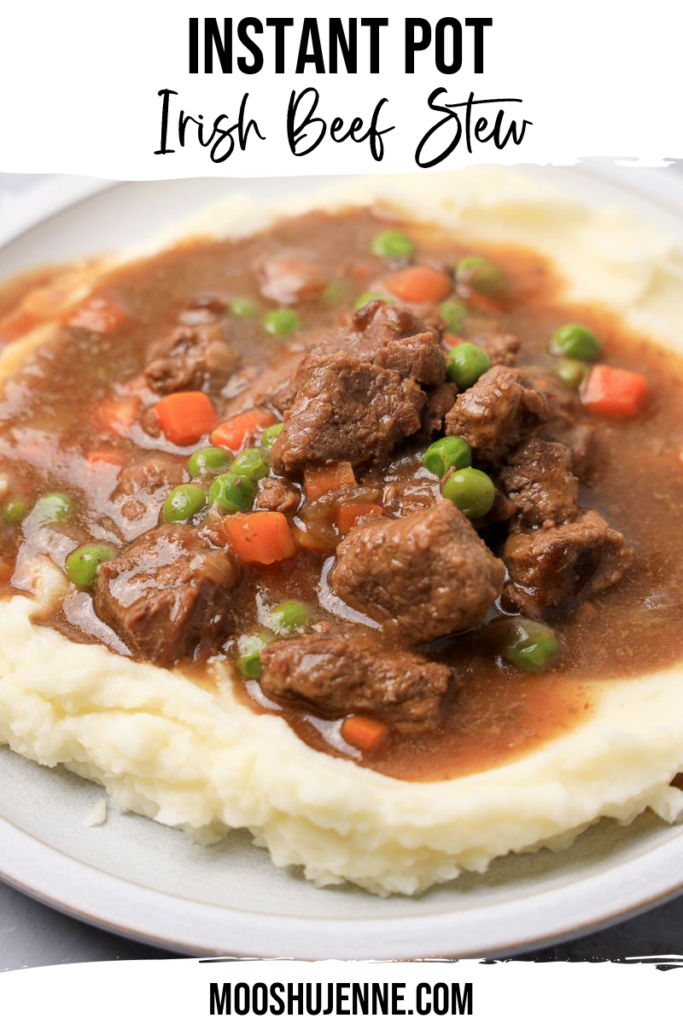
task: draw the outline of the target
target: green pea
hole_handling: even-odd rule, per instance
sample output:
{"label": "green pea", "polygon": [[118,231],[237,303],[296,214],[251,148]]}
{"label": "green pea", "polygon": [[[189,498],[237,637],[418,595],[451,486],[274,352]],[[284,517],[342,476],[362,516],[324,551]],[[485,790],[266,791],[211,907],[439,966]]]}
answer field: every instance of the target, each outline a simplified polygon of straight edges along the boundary
{"label": "green pea", "polygon": [[298,315],[294,310],[288,309],[279,309],[268,312],[263,319],[263,326],[268,333],[275,336],[283,337],[293,333],[300,327],[300,319]]}
{"label": "green pea", "polygon": [[545,624],[521,617],[499,620],[492,624],[490,635],[493,639],[493,646],[508,663],[523,671],[540,671],[552,664],[560,653],[560,646],[555,631]]}
{"label": "green pea", "polygon": [[209,500],[211,504],[215,504],[223,514],[234,514],[240,512],[247,512],[251,510],[255,496],[256,490],[254,484],[244,476],[239,476],[232,473],[225,473],[215,478],[211,485],[209,492]]}
{"label": "green pea", "polygon": [[565,356],[571,359],[589,362],[596,362],[601,356],[601,346],[595,334],[580,324],[565,324],[557,329],[552,336],[550,343],[550,350],[552,354]]}
{"label": "green pea", "polygon": [[577,391],[588,374],[590,370],[589,364],[578,360],[570,359],[562,359],[558,364],[555,371],[556,375],[570,388]]}
{"label": "green pea", "polygon": [[448,330],[454,333],[458,333],[462,328],[463,319],[468,315],[467,307],[462,303],[454,299],[447,299],[440,304],[439,309],[439,313]]}
{"label": "green pea", "polygon": [[244,679],[260,679],[262,673],[261,652],[273,639],[272,635],[265,632],[242,637],[238,643],[240,654],[238,661],[238,668]]}
{"label": "green pea", "polygon": [[249,299],[235,299],[230,304],[229,308],[233,315],[239,318],[247,318],[253,316],[256,311],[256,303]]}
{"label": "green pea", "polygon": [[422,463],[428,470],[441,478],[445,475],[450,468],[463,469],[472,465],[472,454],[470,446],[462,439],[458,437],[445,437],[436,441],[429,446],[422,457]]}
{"label": "green pea", "polygon": [[389,230],[379,234],[372,240],[371,249],[374,255],[387,258],[398,257],[408,257],[414,254],[415,250],[415,246],[411,239],[404,233],[396,230]]}
{"label": "green pea", "polygon": [[2,515],[6,524],[12,526],[19,525],[28,514],[29,508],[26,502],[21,499],[10,499],[2,506]]}
{"label": "green pea", "polygon": [[231,467],[231,473],[235,475],[245,477],[250,481],[254,482],[268,475],[270,468],[270,455],[266,448],[251,447],[246,449],[236,456]]}
{"label": "green pea", "polygon": [[196,477],[208,475],[214,475],[216,471],[226,468],[230,463],[230,455],[225,449],[217,447],[209,447],[198,450],[190,457],[187,463],[187,470],[191,477]]}
{"label": "green pea", "polygon": [[260,442],[262,446],[267,449],[271,448],[284,427],[284,423],[280,422],[272,425],[264,429],[261,435]]}
{"label": "green pea", "polygon": [[463,513],[468,519],[477,519],[486,515],[493,505],[496,494],[495,486],[488,474],[470,467],[466,467],[453,473],[443,482],[441,490],[443,497],[453,502]]}
{"label": "green pea", "polygon": [[307,606],[303,603],[297,600],[287,600],[273,608],[269,616],[269,621],[272,628],[278,632],[290,633],[295,631],[307,623],[309,614]]}
{"label": "green pea", "polygon": [[474,255],[468,255],[459,261],[456,268],[456,281],[486,295],[492,295],[497,293],[502,289],[504,282],[504,277],[501,270],[493,263],[485,257]]}
{"label": "green pea", "polygon": [[450,350],[447,356],[447,374],[449,379],[456,384],[460,390],[464,390],[474,385],[483,374],[491,368],[491,362],[487,354],[478,346],[469,342],[464,342]]}
{"label": "green pea", "polygon": [[39,524],[44,525],[62,523],[68,520],[74,511],[74,503],[70,496],[62,492],[51,492],[38,499],[34,511]]}
{"label": "green pea", "polygon": [[103,563],[110,560],[114,557],[114,553],[108,546],[96,544],[89,544],[78,547],[67,556],[65,563],[66,572],[70,580],[80,589],[88,589],[94,584],[99,566]]}
{"label": "green pea", "polygon": [[204,508],[207,502],[206,492],[201,487],[195,484],[183,484],[174,488],[167,497],[164,503],[162,513],[164,521],[168,523],[189,520]]}
{"label": "green pea", "polygon": [[359,309],[371,302],[378,300],[384,301],[388,305],[393,305],[395,304],[394,300],[376,292],[363,292],[356,300],[354,304],[354,309]]}

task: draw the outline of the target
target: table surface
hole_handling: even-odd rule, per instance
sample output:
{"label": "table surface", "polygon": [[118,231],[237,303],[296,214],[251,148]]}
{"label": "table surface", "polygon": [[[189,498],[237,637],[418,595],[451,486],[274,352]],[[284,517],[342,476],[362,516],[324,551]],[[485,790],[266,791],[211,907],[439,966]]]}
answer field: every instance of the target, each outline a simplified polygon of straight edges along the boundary
{"label": "table surface", "polygon": [[[0,883],[0,971],[59,964],[98,961],[166,958],[174,955],[108,933],[65,916]],[[613,959],[630,956],[654,956],[683,951],[683,896],[675,900],[628,921],[593,934],[548,948],[540,954],[527,954],[522,960],[540,956],[550,959],[597,958]],[[16,201],[25,190],[44,180],[45,175],[9,175],[0,173],[0,210],[4,201]]]}

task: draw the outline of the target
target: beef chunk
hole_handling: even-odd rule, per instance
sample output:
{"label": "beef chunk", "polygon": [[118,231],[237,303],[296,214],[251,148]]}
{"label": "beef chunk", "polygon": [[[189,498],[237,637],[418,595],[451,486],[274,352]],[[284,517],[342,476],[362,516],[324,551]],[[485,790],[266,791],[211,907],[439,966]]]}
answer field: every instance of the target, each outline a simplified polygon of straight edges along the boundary
{"label": "beef chunk", "polygon": [[526,523],[535,526],[559,524],[574,519],[578,512],[578,480],[572,471],[573,463],[571,450],[562,444],[532,438],[516,448],[508,457],[507,464],[500,472],[500,481],[506,494],[516,505]]}
{"label": "beef chunk", "polygon": [[490,462],[499,462],[508,451],[536,429],[547,415],[546,398],[521,371],[509,367],[495,366],[481,376],[477,383],[460,395],[446,418],[447,434],[462,437],[472,448],[478,458]]}
{"label": "beef chunk", "polygon": [[632,561],[632,552],[625,545],[623,535],[611,528],[597,512],[591,510],[584,513],[574,522],[556,527],[512,534],[504,545],[503,556],[511,581],[506,587],[504,597],[506,604],[534,617],[551,617],[565,612],[618,582]]}
{"label": "beef chunk", "polygon": [[395,370],[382,369],[347,352],[337,352],[326,355],[313,355],[306,358],[299,373],[296,400],[286,416],[284,427],[272,450],[272,463],[276,472],[298,472],[309,462],[325,463],[347,461],[356,466],[366,463],[382,463],[398,442],[419,430],[421,413],[426,400],[424,392],[412,380],[403,380]]}
{"label": "beef chunk", "polygon": [[182,463],[170,456],[160,454],[152,456],[122,469],[119,475],[117,488],[112,497],[121,516],[131,524],[136,524],[136,532],[140,533],[156,524],[160,508],[169,490],[185,480],[184,468]]}
{"label": "beef chunk", "polygon": [[440,334],[434,327],[428,326],[408,309],[400,306],[390,306],[379,300],[375,300],[341,320],[337,329],[316,346],[318,350],[332,351],[344,349],[363,359],[383,368],[395,370],[404,379],[411,379],[423,385],[437,385],[445,380],[446,372],[445,354],[440,341]]}
{"label": "beef chunk", "polygon": [[333,353],[346,352],[362,361],[375,364],[378,368],[392,370],[405,380],[413,380],[426,386],[437,385],[445,380],[445,357],[441,347],[439,331],[418,319],[409,310],[388,305],[378,300],[341,318],[334,328],[323,332],[317,331],[297,340],[296,347],[280,349],[265,371],[259,370],[252,382],[246,380],[237,397],[228,404],[224,414],[232,415],[255,405],[271,404],[284,414],[295,405],[299,386],[307,375],[310,360],[302,357],[302,345],[304,357],[327,356]]}
{"label": "beef chunk", "polygon": [[353,529],[337,548],[337,562],[329,577],[331,589],[349,605],[381,624],[385,632],[408,643],[424,643],[478,624],[502,590],[504,574],[503,564],[492,555],[466,518],[450,502],[441,500],[430,507],[399,520],[379,519]]}
{"label": "beef chunk", "polygon": [[595,425],[585,421],[581,403],[577,395],[546,369],[531,366],[524,371],[546,396],[548,412],[546,421],[539,432],[539,436],[549,440],[560,442],[569,448],[572,456],[572,471],[581,479],[589,472],[595,461],[597,453],[597,433]]}
{"label": "beef chunk", "polygon": [[453,406],[457,393],[456,385],[449,383],[443,383],[427,391],[427,401],[422,416],[422,433],[429,438],[435,433],[442,432],[446,415]]}
{"label": "beef chunk", "polygon": [[239,356],[227,343],[224,330],[210,309],[188,311],[189,323],[182,323],[173,330],[170,336],[155,347],[152,359],[145,368],[145,376],[149,387],[158,394],[166,394],[182,390],[198,390],[208,387],[220,388],[235,371],[239,362]]}
{"label": "beef chunk", "polygon": [[467,325],[467,341],[474,343],[484,350],[488,356],[492,365],[500,365],[509,366],[513,365],[520,347],[520,341],[516,336],[500,329],[497,325],[490,322],[479,323],[468,320]]}
{"label": "beef chunk", "polygon": [[217,651],[231,625],[231,592],[238,580],[238,570],[224,551],[212,549],[192,527],[174,524],[160,527],[137,540],[122,556],[103,564],[99,569],[94,594],[95,613],[118,634],[134,656],[168,666],[182,658],[197,657],[206,658]]}
{"label": "beef chunk", "polygon": [[260,510],[279,511],[286,514],[294,512],[298,509],[300,502],[300,496],[294,487],[281,478],[273,477],[266,477],[261,483],[260,489],[255,502],[255,508]]}
{"label": "beef chunk", "polygon": [[439,725],[449,693],[453,676],[452,670],[414,654],[385,652],[367,642],[331,636],[311,634],[270,644],[262,651],[262,689],[271,700],[303,704],[333,718],[352,713],[370,714],[392,724],[403,733],[434,729]]}

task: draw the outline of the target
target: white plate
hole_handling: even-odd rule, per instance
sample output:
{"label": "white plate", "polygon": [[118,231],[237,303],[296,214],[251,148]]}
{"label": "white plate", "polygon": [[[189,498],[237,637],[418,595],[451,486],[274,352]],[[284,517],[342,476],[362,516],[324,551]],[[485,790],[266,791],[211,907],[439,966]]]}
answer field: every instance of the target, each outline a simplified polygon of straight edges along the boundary
{"label": "white plate", "polygon": [[[237,832],[217,847],[196,847],[183,835],[136,816],[112,813],[104,827],[86,828],[84,819],[101,790],[64,772],[45,770],[0,747],[0,877],[41,900],[82,919],[143,941],[188,953],[359,959],[440,956],[504,955],[600,927],[676,895],[683,887],[683,828],[666,827],[648,814],[627,828],[608,823],[590,829],[565,853],[546,852],[506,857],[483,876],[468,875],[417,898],[379,899],[352,887],[318,890],[295,873],[274,869],[265,851],[253,847],[248,836]],[[191,180],[113,185],[74,178],[53,180],[0,226],[0,279],[36,264],[94,253],[138,241],[235,189],[269,200],[313,190],[324,182],[313,179],[264,179],[253,181]],[[619,169],[605,163],[581,170],[529,169],[589,201],[625,203],[683,238],[683,188],[674,173]]]}

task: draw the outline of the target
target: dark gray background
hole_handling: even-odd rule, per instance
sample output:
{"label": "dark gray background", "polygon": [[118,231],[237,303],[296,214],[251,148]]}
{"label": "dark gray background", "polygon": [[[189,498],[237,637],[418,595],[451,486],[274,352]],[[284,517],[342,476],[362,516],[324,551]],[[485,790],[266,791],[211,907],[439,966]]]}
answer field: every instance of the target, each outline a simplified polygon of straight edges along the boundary
{"label": "dark gray background", "polygon": [[[155,959],[173,956],[170,952],[150,948],[78,922],[40,904],[0,883],[0,971],[65,963],[106,960]],[[653,956],[683,952],[683,896],[669,903],[626,922],[591,935],[548,948],[543,955],[551,959],[584,958],[604,958],[615,959],[628,956]],[[18,202],[23,191],[46,178],[41,175],[18,175],[0,174],[0,217],[4,203]]]}

